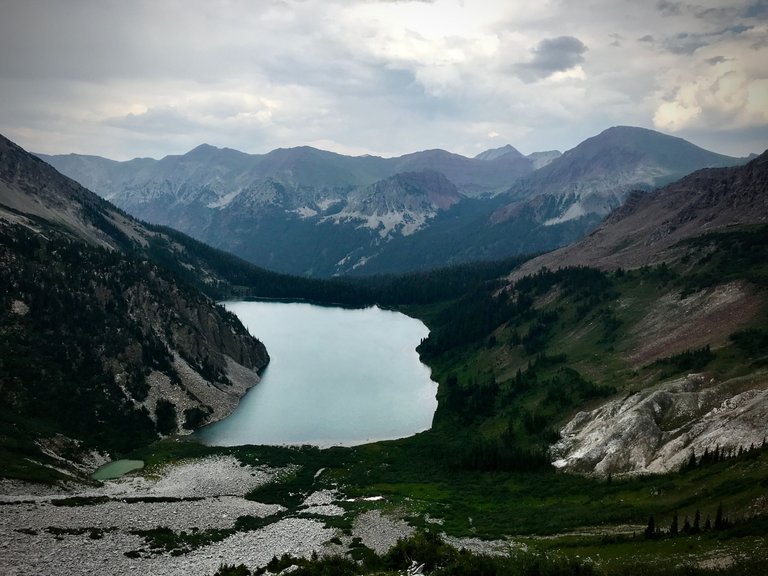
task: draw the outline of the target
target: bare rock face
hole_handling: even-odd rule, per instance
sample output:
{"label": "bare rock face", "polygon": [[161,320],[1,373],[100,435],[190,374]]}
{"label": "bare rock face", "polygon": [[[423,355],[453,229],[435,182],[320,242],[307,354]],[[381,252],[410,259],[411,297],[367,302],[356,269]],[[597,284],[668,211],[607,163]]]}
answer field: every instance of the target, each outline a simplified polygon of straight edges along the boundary
{"label": "bare rock face", "polygon": [[551,447],[550,452],[554,467],[570,472],[603,475],[661,473],[678,470],[690,457],[692,452],[700,456],[707,450],[712,452],[717,448],[728,451],[760,445],[768,434],[768,374],[763,373],[747,378],[716,382],[701,374],[692,374],[607,403],[592,411],[578,413],[561,431],[561,440]]}
{"label": "bare rock face", "polygon": [[461,197],[455,185],[440,173],[432,171],[402,173],[352,192],[347,201],[347,206],[339,213],[328,218],[335,222],[352,222],[356,225],[376,230],[382,238],[398,233],[407,236],[422,228],[441,210],[446,210],[460,201]]}
{"label": "bare rock face", "polygon": [[[237,318],[199,293],[183,289],[161,277],[154,277],[152,282],[138,283],[123,292],[133,319],[140,323],[146,332],[153,332],[167,345],[174,358],[173,365],[164,372],[158,371],[149,380],[150,390],[147,398],[140,401],[156,419],[154,408],[158,399],[163,398],[173,403],[179,416],[191,408],[199,408],[208,413],[206,422],[218,420],[230,414],[244,393],[259,382],[258,373],[269,363],[269,356],[263,344],[245,331]],[[178,432],[184,432],[183,421],[178,421]]]}

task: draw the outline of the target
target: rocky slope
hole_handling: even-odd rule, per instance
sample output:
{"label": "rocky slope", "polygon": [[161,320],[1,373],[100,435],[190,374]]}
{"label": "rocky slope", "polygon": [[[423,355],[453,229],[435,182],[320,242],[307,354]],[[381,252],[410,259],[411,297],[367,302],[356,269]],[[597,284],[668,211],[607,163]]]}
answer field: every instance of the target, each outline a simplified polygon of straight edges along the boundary
{"label": "rocky slope", "polygon": [[[701,170],[654,192],[632,194],[625,205],[613,213],[597,230],[576,244],[526,262],[512,274],[512,282],[538,271],[588,265],[606,270],[633,269],[665,263],[657,270],[668,274],[663,292],[641,306],[635,302],[643,284],[617,299],[612,312],[623,326],[623,339],[616,346],[632,374],[654,372],[653,366],[672,356],[711,348],[721,360],[711,370],[642,387],[593,409],[578,413],[559,430],[562,437],[550,450],[555,466],[571,472],[606,474],[638,474],[674,471],[688,460],[692,452],[698,455],[718,449],[733,452],[761,444],[768,431],[766,420],[768,377],[764,369],[761,331],[742,333],[745,328],[760,326],[766,312],[765,279],[761,271],[765,247],[765,226],[768,222],[768,152],[742,166]],[[744,358],[734,348],[734,333],[750,340],[754,355]]]}
{"label": "rocky slope", "polygon": [[768,223],[768,151],[743,166],[700,170],[674,183],[648,194],[637,192],[630,195],[623,206],[610,215],[601,226],[579,242],[530,261],[514,274],[519,277],[544,267],[554,269],[565,266],[586,265],[605,269],[630,268],[673,260],[682,253],[675,246],[683,240],[736,225]]}
{"label": "rocky slope", "polygon": [[[0,395],[6,410],[15,413],[12,435],[26,442],[40,433],[25,418],[40,418],[49,432],[60,432],[95,448],[123,451],[157,435],[189,430],[228,414],[248,388],[258,383],[258,372],[266,366],[269,357],[263,345],[246,331],[235,317],[152,261],[160,252],[150,250],[163,234],[145,227],[4,138],[0,140],[0,285],[0,334],[2,357],[0,364]],[[48,461],[39,454],[35,456],[42,464]]]}
{"label": "rocky slope", "polygon": [[[656,186],[666,184],[703,167],[731,166],[745,161],[704,150],[684,140],[642,128],[620,126],[608,129],[552,160],[529,177],[514,184],[509,193],[536,208],[540,220],[547,226],[580,218],[587,214],[594,213],[604,216],[622,204],[630,191],[639,189],[648,190]],[[516,202],[497,211],[495,220],[500,221],[515,214]]]}
{"label": "rocky slope", "polygon": [[432,171],[406,172],[375,183],[364,189],[353,192],[348,196],[343,210],[326,218],[335,222],[350,222],[376,231],[382,239],[395,233],[407,237],[422,228],[442,210],[446,210],[461,201],[461,197],[455,185],[441,173]]}
{"label": "rocky slope", "polygon": [[706,453],[722,452],[733,454],[761,445],[768,434],[768,374],[762,373],[732,381],[717,382],[703,374],[694,374],[655,386],[607,403],[593,410],[579,413],[561,429],[561,439],[551,449],[554,466],[566,471],[607,475],[662,473],[677,471],[688,462],[692,454],[699,458]]}
{"label": "rocky slope", "polygon": [[[245,498],[250,491],[294,473],[296,466],[279,468],[248,465],[231,456],[217,456],[167,465],[144,477],[134,475],[106,482],[98,488],[81,487],[71,492],[36,490],[31,486],[0,482],[0,498],[4,512],[0,517],[0,556],[5,574],[32,574],[63,575],[97,573],[129,575],[139,572],[161,576],[215,573],[223,563],[245,564],[255,570],[285,553],[298,557],[345,554],[362,543],[382,554],[415,530],[399,517],[370,508],[384,497],[374,497],[367,504],[368,511],[348,510],[351,499],[318,483],[300,504],[290,511],[278,504],[267,504]],[[168,532],[203,535],[197,542],[166,548],[152,541],[150,534]],[[484,551],[507,550],[504,542],[481,542],[455,538],[455,546]],[[340,521],[350,526],[349,531],[329,526]],[[315,478],[321,478],[324,469],[318,469]],[[79,500],[86,505],[67,505]]]}

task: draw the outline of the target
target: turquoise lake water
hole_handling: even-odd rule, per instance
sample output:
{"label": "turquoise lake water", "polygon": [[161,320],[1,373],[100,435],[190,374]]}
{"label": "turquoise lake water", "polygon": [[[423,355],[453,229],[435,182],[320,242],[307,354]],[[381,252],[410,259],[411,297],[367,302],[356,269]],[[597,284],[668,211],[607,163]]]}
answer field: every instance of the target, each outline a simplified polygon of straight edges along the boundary
{"label": "turquoise lake water", "polygon": [[429,331],[423,323],[400,313],[377,308],[351,309],[324,307],[301,303],[255,302],[226,302],[225,307],[238,316],[245,326],[266,345],[271,361],[260,383],[248,392],[232,415],[197,432],[196,436],[206,444],[225,446],[249,444],[289,445],[310,444],[324,447],[334,445],[355,445],[378,440],[406,437],[429,428],[437,405],[436,396],[437,384],[431,380],[429,368],[422,364],[415,349]]}

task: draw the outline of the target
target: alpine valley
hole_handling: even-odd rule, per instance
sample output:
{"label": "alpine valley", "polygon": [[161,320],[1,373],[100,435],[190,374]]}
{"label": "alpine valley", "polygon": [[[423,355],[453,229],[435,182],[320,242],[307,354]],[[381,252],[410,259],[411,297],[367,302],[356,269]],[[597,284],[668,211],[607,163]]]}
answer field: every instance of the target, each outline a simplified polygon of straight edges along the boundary
{"label": "alpine valley", "polygon": [[[0,393],[3,417],[0,432],[0,565],[11,574],[275,574],[664,575],[768,574],[768,268],[768,152],[748,159],[727,158],[651,130],[617,126],[567,151],[522,155],[509,145],[468,158],[437,150],[394,158],[348,157],[304,147],[253,155],[203,145],[182,156],[116,162],[97,157],[32,155],[6,139],[0,140]],[[286,299],[353,307],[379,305],[419,318],[431,331],[417,349],[439,386],[432,428],[408,438],[353,447],[205,446],[188,433],[230,412],[270,360],[265,347],[215,300],[248,298]],[[102,482],[89,477],[99,463],[122,457],[142,462],[144,470]]]}

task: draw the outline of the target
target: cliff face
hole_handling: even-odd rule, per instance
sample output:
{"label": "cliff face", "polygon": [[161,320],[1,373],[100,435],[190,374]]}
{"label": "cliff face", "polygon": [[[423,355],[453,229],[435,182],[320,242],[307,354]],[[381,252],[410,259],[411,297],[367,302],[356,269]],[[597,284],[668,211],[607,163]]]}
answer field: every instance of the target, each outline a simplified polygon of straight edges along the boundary
{"label": "cliff face", "polygon": [[[157,230],[147,228],[4,139],[0,143],[0,373],[0,400],[19,422],[11,432],[26,441],[50,434],[63,434],[96,449],[123,452],[163,435],[187,432],[230,413],[245,392],[259,381],[258,373],[270,361],[265,347],[244,328],[237,318],[155,262],[175,258],[174,243]],[[200,278],[209,275],[208,269],[189,270]],[[45,465],[46,453],[34,455]]]}
{"label": "cliff face", "polygon": [[705,452],[714,453],[720,450],[733,453],[761,445],[768,433],[764,425],[768,418],[768,375],[762,374],[720,382],[702,375],[694,374],[644,390],[621,399],[611,401],[592,411],[578,413],[561,431],[562,438],[551,449],[554,466],[567,471],[603,475],[661,473],[679,470],[693,454],[700,458]]}
{"label": "cliff face", "polygon": [[258,383],[258,373],[269,361],[264,345],[247,333],[237,319],[203,295],[176,282],[167,272],[152,264],[135,260],[117,252],[92,247],[48,230],[45,237],[18,225],[0,224],[0,279],[5,288],[0,297],[2,360],[0,367],[0,398],[21,416],[40,417],[53,423],[56,430],[99,447],[121,451],[161,435],[187,431],[228,414],[248,388]]}

